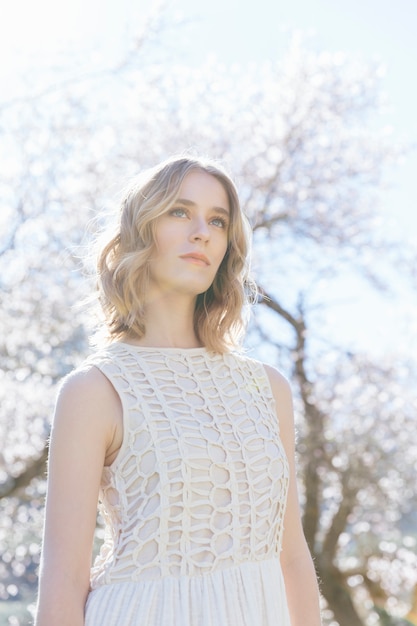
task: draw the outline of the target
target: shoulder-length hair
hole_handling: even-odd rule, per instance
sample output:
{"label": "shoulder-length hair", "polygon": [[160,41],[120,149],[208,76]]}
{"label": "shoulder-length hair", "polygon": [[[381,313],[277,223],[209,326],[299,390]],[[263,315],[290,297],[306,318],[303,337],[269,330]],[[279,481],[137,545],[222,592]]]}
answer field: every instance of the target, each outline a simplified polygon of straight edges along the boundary
{"label": "shoulder-length hair", "polygon": [[194,315],[194,328],[199,341],[211,351],[224,352],[237,347],[245,329],[244,306],[255,299],[256,290],[249,276],[249,257],[251,229],[241,209],[235,185],[222,166],[208,159],[181,156],[169,159],[135,179],[127,189],[122,200],[119,217],[115,231],[99,252],[97,262],[97,283],[100,301],[108,328],[108,339],[115,340],[144,337],[145,329],[146,294],[149,283],[149,263],[155,249],[155,222],[158,217],[170,210],[178,197],[181,184],[188,173],[194,170],[206,172],[216,178],[223,186],[228,196],[230,213],[227,250],[211,286],[204,292],[197,296]]}

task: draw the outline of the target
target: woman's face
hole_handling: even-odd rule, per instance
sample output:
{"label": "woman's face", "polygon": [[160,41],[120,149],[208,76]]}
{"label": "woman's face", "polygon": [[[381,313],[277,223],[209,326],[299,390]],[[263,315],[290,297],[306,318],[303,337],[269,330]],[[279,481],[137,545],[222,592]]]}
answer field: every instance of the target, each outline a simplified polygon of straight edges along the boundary
{"label": "woman's face", "polygon": [[187,174],[181,185],[178,198],[170,210],[156,220],[155,237],[156,251],[150,265],[151,289],[164,293],[188,294],[194,297],[208,289],[213,281],[226,252],[228,243],[228,230],[231,216],[227,192],[221,183],[211,175],[199,170],[194,170]]}

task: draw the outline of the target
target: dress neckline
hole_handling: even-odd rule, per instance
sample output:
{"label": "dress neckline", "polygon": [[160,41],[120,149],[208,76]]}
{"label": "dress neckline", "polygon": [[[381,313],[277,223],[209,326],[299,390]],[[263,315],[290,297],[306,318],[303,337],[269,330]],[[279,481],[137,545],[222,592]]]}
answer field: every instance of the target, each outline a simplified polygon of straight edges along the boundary
{"label": "dress neckline", "polygon": [[119,345],[131,350],[143,352],[153,352],[170,353],[193,354],[203,354],[208,352],[207,348],[204,346],[188,348],[176,347],[143,346],[133,344],[126,342],[120,341],[116,341],[109,345]]}

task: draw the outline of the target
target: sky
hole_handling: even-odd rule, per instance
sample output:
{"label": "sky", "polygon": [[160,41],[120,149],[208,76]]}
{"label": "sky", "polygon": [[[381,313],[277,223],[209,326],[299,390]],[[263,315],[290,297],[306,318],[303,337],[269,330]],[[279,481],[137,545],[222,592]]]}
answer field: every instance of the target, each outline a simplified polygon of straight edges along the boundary
{"label": "sky", "polygon": [[[165,41],[172,61],[193,65],[201,63],[209,56],[215,56],[225,63],[246,63],[279,60],[288,42],[288,34],[296,29],[304,32],[311,49],[342,52],[361,57],[364,61],[379,60],[386,70],[383,86],[388,104],[383,123],[393,127],[395,136],[417,146],[417,83],[416,79],[417,39],[415,32],[417,21],[417,0],[286,0],[211,0],[205,3],[194,0],[165,0],[166,14],[172,23]],[[109,64],[124,51],[154,8],[154,3],[147,0],[1,0],[0,41],[0,103],[24,93],[25,78],[32,69],[59,63],[60,55],[73,56],[77,64],[85,57],[87,66],[93,58],[99,64]],[[405,161],[389,173],[390,189],[385,192],[382,209],[386,219],[399,234],[417,242],[417,149],[410,153]],[[355,315],[363,319],[363,306]],[[181,20],[181,27],[176,27],[175,19]],[[82,63],[76,69],[83,71]]]}

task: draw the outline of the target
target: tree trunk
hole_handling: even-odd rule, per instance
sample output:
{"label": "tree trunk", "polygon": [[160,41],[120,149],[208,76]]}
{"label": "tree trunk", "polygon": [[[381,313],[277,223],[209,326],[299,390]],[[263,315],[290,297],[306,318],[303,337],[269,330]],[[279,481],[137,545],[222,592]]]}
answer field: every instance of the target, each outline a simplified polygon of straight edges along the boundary
{"label": "tree trunk", "polygon": [[340,626],[364,626],[364,623],[358,614],[352,601],[349,591],[344,587],[343,580],[336,568],[327,569],[319,566],[319,574],[321,581],[321,592],[333,613],[336,620]]}

